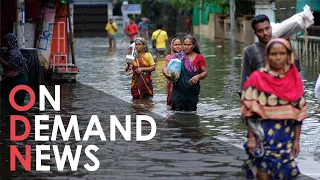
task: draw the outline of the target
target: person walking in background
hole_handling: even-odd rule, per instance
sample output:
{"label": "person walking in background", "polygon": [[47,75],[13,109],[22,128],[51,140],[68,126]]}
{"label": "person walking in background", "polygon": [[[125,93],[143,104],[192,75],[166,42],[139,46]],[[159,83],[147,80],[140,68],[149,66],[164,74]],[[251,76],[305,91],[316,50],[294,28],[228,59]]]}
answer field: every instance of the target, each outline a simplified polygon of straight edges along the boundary
{"label": "person walking in background", "polygon": [[208,72],[206,62],[204,58],[199,49],[197,41],[195,37],[191,35],[186,35],[183,39],[183,51],[178,54],[177,58],[181,60],[182,64],[181,68],[180,77],[173,86],[172,97],[172,110],[177,111],[196,111],[199,98],[200,88],[200,80],[206,79]]}
{"label": "person walking in background", "polygon": [[173,80],[171,75],[168,71],[167,67],[171,59],[177,58],[176,57],[176,53],[180,53],[182,50],[182,43],[180,39],[176,38],[175,38],[173,39],[172,39],[170,47],[171,51],[171,54],[167,55],[166,58],[166,63],[162,70],[162,71],[164,75],[168,80],[167,81],[167,103],[168,109],[171,109],[172,105],[172,97],[173,83],[172,79]]}
{"label": "person walking in background", "polygon": [[[272,39],[272,28],[270,25],[270,21],[268,17],[265,15],[261,14],[253,18],[251,22],[252,28],[253,29],[255,34],[259,40],[259,42],[250,45],[246,47],[245,48],[243,52],[242,61],[241,73],[240,78],[240,90],[242,89],[245,81],[247,80],[251,73],[260,68],[265,66],[265,47],[268,42]],[[294,52],[295,56],[295,63],[299,71],[300,71],[300,61]]]}
{"label": "person walking in background", "polygon": [[185,23],[186,29],[188,34],[191,34],[192,32],[192,20],[190,16],[188,15],[186,19],[185,18]]}
{"label": "person walking in background", "polygon": [[109,21],[106,26],[105,29],[107,32],[109,39],[109,47],[112,48],[112,43],[115,49],[116,47],[116,35],[118,28],[116,23],[112,21],[114,20],[111,18],[109,18]]}
{"label": "person walking in background", "polygon": [[[28,68],[27,61],[23,56],[19,48],[18,47],[18,43],[17,39],[15,35],[11,33],[4,35],[5,45],[9,48],[3,52],[0,53],[0,64],[2,65],[4,73],[4,80],[2,80],[1,85],[1,99],[9,103],[9,95],[12,89],[17,86],[20,85],[28,85]],[[21,90],[16,93],[16,94],[14,98],[16,103],[20,106],[23,106],[26,94],[26,91],[22,90]]]}
{"label": "person walking in background", "polygon": [[130,19],[130,23],[127,27],[126,31],[128,36],[129,36],[130,42],[131,45],[134,42],[138,35],[139,29],[137,25],[138,24],[135,24],[133,19],[131,17]]}
{"label": "person walking in background", "polygon": [[142,21],[138,23],[139,32],[139,36],[144,38],[145,39],[149,38],[148,37],[148,27],[147,18],[141,18]]}
{"label": "person walking in background", "polygon": [[155,48],[156,52],[156,58],[159,59],[161,53],[162,54],[165,56],[167,56],[166,44],[168,39],[167,32],[161,29],[163,28],[162,24],[157,24],[157,30],[152,33],[152,38],[151,38],[153,42],[153,47],[154,45],[156,46],[152,48]]}
{"label": "person walking in background", "polygon": [[151,72],[155,70],[155,63],[151,53],[148,52],[147,43],[146,45],[146,40],[140,37],[137,37],[135,41],[135,48],[137,52],[137,54],[135,54],[135,58],[132,63],[133,76],[132,77],[131,92],[133,99],[142,99],[146,98],[154,96],[153,95],[153,88],[152,81]]}
{"label": "person walking in background", "polygon": [[258,180],[273,179],[292,179],[299,175],[299,170],[294,159],[300,153],[300,137],[302,121],[307,117],[307,111],[306,100],[304,96],[304,89],[302,79],[297,68],[294,64],[294,60],[293,49],[290,43],[284,39],[277,38],[269,41],[266,47],[266,66],[258,71],[253,72],[245,83],[242,90],[241,103],[241,115],[248,126],[248,132],[247,134],[248,140],[244,145],[249,157],[244,166],[246,170],[248,179],[253,178],[253,168],[257,169],[257,175]]}

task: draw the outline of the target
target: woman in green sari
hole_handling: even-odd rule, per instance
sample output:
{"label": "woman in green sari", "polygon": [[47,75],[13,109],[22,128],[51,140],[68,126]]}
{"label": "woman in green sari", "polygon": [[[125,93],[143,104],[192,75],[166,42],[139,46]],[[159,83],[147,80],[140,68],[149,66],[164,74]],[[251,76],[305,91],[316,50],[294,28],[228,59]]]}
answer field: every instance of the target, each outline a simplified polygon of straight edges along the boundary
{"label": "woman in green sari", "polygon": [[182,61],[182,65],[179,79],[176,82],[173,87],[172,96],[172,110],[177,111],[196,111],[199,98],[200,88],[200,81],[206,78],[208,73],[205,60],[203,56],[200,52],[199,47],[197,41],[195,37],[191,35],[186,35],[183,39],[183,51],[175,55]]}

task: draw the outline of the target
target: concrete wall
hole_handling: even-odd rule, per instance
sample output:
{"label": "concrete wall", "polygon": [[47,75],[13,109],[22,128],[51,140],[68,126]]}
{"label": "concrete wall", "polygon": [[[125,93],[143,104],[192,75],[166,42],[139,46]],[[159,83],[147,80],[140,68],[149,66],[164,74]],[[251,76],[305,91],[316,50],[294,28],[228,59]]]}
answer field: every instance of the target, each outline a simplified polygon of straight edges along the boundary
{"label": "concrete wall", "polygon": [[208,25],[209,31],[207,38],[211,40],[212,42],[215,38],[215,33],[214,33],[211,31],[209,30],[215,29],[216,25],[215,21],[216,19],[216,15],[214,14],[209,14],[209,19],[211,19],[214,21],[209,21]]}
{"label": "concrete wall", "polygon": [[200,35],[200,25],[193,25],[193,33],[199,35]]}
{"label": "concrete wall", "polygon": [[[237,18],[236,21],[236,26],[235,33],[236,31],[235,38],[236,36],[236,41],[246,43],[246,44],[250,44],[254,42],[254,32],[251,27],[251,22],[252,21],[241,18]],[[225,37],[226,39],[230,39],[230,19],[225,19],[224,22]]]}
{"label": "concrete wall", "polygon": [[200,36],[202,36],[206,38],[210,38],[209,37],[211,33],[209,31],[209,25],[208,24],[204,25],[202,25],[204,24],[200,25]]}
{"label": "concrete wall", "polygon": [[210,19],[210,22],[214,23],[215,25],[214,31],[216,39],[217,38],[225,38],[224,35],[224,20],[220,18],[221,14],[214,14],[215,19]]}
{"label": "concrete wall", "polygon": [[[213,41],[214,39],[219,38],[226,39],[230,39],[230,22],[229,18],[224,19],[220,18],[220,14],[217,14],[213,13],[209,15],[209,21],[208,25],[201,24],[197,26],[193,26],[193,33],[209,39]],[[236,36],[236,41],[241,42],[246,44],[250,44],[254,42],[254,33],[251,27],[251,20],[247,20],[243,18],[237,18],[236,21],[236,33],[235,38]]]}

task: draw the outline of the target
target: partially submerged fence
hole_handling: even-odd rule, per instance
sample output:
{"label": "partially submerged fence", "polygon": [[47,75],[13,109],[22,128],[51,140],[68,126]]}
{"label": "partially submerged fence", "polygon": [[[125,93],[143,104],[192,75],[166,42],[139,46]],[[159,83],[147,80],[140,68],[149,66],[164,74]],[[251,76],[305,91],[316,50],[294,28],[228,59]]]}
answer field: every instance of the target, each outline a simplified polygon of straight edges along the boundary
{"label": "partially submerged fence", "polygon": [[299,36],[294,42],[294,48],[295,48],[298,55],[302,61],[302,64],[304,64],[304,67],[308,69],[313,69],[317,70],[320,69],[320,37],[312,36]]}

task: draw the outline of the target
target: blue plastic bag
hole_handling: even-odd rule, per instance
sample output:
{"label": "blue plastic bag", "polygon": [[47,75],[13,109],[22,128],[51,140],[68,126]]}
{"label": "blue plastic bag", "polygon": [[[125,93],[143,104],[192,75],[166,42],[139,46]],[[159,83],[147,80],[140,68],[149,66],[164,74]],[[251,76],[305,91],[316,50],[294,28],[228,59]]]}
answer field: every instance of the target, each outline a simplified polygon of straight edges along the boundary
{"label": "blue plastic bag", "polygon": [[167,68],[169,72],[170,73],[174,73],[176,77],[176,79],[178,79],[180,75],[182,63],[181,60],[177,59],[171,59],[167,67]]}

